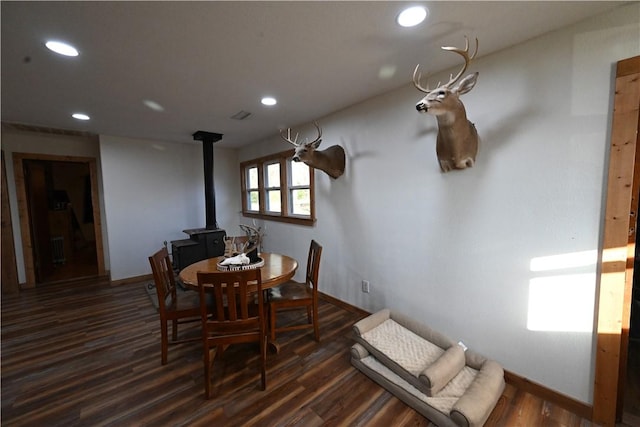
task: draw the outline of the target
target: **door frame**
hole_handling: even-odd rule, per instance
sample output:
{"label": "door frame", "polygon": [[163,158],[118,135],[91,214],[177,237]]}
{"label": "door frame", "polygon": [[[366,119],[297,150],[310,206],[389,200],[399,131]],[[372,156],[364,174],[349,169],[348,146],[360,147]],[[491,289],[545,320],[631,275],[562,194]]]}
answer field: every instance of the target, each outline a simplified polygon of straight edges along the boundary
{"label": "door frame", "polygon": [[106,276],[100,209],[97,174],[97,163],[95,158],[88,157],[66,156],[31,153],[16,153],[12,154],[13,160],[14,172],[18,210],[19,214],[25,272],[26,279],[23,288],[32,288],[36,287],[35,268],[33,254],[33,239],[31,235],[30,222],[24,173],[23,160],[39,160],[59,162],[67,162],[86,163],[89,167],[93,213],[98,276]]}
{"label": "door frame", "polygon": [[630,217],[634,215],[634,195],[637,195],[638,169],[635,165],[640,147],[638,143],[640,124],[640,55],[617,62],[614,103],[613,107],[608,178],[607,182],[603,240],[599,266],[600,278],[597,299],[597,327],[592,421],[605,426],[615,426],[616,418],[622,415],[622,399],[620,399],[625,378],[621,376],[625,371],[627,360],[626,354],[629,323],[630,288],[632,284],[635,241],[630,239]]}
{"label": "door frame", "polygon": [[2,234],[1,267],[2,273],[1,288],[2,294],[14,294],[19,292],[19,289],[14,240],[12,220],[10,210],[4,150],[1,150],[1,181],[1,198],[2,208],[1,213],[2,219],[1,224]]}

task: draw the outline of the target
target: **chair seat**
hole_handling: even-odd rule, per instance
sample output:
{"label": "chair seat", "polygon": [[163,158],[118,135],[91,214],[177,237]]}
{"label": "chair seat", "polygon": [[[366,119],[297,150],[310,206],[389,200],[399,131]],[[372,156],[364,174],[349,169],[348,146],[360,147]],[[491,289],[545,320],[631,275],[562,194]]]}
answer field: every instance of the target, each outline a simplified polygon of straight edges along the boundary
{"label": "chair seat", "polygon": [[180,298],[176,299],[176,304],[167,305],[167,311],[193,311],[196,315],[200,315],[200,307],[199,294],[192,292],[185,292],[184,295],[180,295]]}
{"label": "chair seat", "polygon": [[289,301],[294,300],[310,299],[313,298],[312,289],[304,283],[291,281],[274,287],[270,289],[269,300],[271,302],[277,302],[281,300],[285,300]]}

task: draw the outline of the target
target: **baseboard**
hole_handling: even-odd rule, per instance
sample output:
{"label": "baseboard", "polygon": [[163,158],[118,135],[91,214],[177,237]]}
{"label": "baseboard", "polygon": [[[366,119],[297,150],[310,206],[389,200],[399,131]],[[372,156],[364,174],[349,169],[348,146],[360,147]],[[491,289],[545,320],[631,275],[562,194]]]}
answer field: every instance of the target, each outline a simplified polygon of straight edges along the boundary
{"label": "baseboard", "polygon": [[142,275],[119,280],[111,281],[111,285],[114,286],[126,285],[130,284],[143,282],[149,280],[153,281],[153,275],[151,274],[145,274],[147,275]]}
{"label": "baseboard", "polygon": [[370,315],[371,313],[365,310],[359,308],[343,301],[321,292],[318,292],[320,298],[324,300],[348,311],[360,314],[366,316]]}
{"label": "baseboard", "polygon": [[40,283],[37,284],[32,287],[27,287],[26,282],[19,283],[20,292],[29,290],[34,289],[41,286],[51,287],[56,286],[61,286],[80,285],[84,283],[99,284],[110,284],[110,279],[109,275],[98,275],[96,276],[86,276],[60,280],[52,282]]}
{"label": "baseboard", "polygon": [[563,408],[585,419],[592,420],[593,406],[548,388],[542,385],[511,372],[505,370],[504,374],[506,382],[521,390],[537,396],[553,404]]}
{"label": "baseboard", "polygon": [[[592,405],[587,404],[548,388],[542,385],[514,373],[505,370],[504,376],[506,382],[521,390],[539,397],[553,404],[563,408],[587,420],[591,420],[593,409]],[[367,311],[323,293],[319,292],[320,298],[349,311],[361,314],[366,316],[372,314]]]}

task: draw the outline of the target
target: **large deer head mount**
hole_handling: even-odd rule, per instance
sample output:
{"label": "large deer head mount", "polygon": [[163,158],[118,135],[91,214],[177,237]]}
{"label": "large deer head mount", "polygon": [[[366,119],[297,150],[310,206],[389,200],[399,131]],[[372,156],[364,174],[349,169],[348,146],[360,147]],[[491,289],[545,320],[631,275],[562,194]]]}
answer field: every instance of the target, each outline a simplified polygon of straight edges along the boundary
{"label": "large deer head mount", "polygon": [[345,154],[344,150],[341,146],[335,145],[323,150],[317,150],[321,142],[322,131],[318,123],[314,121],[313,123],[317,130],[318,134],[317,138],[311,142],[307,141],[301,143],[297,143],[298,133],[292,141],[291,136],[291,129],[287,128],[287,135],[285,136],[282,129],[280,133],[282,138],[286,141],[295,146],[295,152],[292,161],[301,161],[314,168],[322,170],[331,177],[335,179],[339,177],[344,173],[345,167]]}
{"label": "large deer head mount", "polygon": [[459,96],[468,92],[475,86],[478,76],[477,72],[460,79],[471,61],[476,56],[478,49],[478,41],[476,37],[476,47],[473,55],[469,56],[469,41],[465,35],[465,48],[461,49],[454,47],[442,47],[442,49],[459,54],[464,58],[464,65],[455,77],[451,74],[449,82],[443,85],[438,82],[436,89],[430,89],[428,85],[424,88],[420,83],[421,75],[418,71],[419,63],[412,74],[415,87],[427,95],[415,105],[418,112],[432,114],[437,118],[438,130],[436,145],[436,154],[442,171],[446,172],[455,169],[463,169],[474,165],[478,147],[478,137],[475,125],[467,119],[465,108]]}

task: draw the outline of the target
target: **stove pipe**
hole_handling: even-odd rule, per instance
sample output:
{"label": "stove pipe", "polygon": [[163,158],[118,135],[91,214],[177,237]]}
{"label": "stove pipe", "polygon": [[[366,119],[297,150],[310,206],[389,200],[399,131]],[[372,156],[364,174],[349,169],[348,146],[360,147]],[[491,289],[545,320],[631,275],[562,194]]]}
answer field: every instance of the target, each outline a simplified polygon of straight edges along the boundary
{"label": "stove pipe", "polygon": [[222,139],[222,134],[203,131],[198,131],[193,134],[193,140],[202,141],[203,145],[204,177],[205,204],[206,214],[206,229],[211,230],[219,229],[217,222],[216,217],[214,178],[214,155],[213,144]]}

